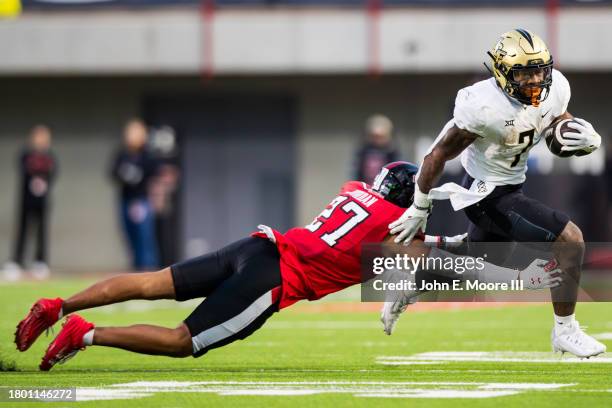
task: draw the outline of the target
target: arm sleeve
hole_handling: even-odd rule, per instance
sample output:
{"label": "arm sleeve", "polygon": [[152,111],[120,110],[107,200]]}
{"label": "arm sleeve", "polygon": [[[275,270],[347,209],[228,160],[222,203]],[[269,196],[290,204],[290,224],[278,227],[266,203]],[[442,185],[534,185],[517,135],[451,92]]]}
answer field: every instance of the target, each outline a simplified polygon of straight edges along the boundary
{"label": "arm sleeve", "polygon": [[484,137],[485,124],[483,108],[478,102],[478,99],[474,93],[467,88],[459,90],[455,101],[454,116],[454,124],[459,128],[470,132],[482,137]]}

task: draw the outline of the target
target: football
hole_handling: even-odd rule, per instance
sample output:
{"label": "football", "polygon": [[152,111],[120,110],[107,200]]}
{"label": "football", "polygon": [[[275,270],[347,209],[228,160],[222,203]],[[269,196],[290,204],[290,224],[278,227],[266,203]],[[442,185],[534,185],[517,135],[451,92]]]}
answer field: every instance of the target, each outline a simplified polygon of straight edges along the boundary
{"label": "football", "polygon": [[587,153],[579,150],[575,151],[562,151],[561,149],[565,144],[565,134],[576,132],[568,125],[572,122],[579,123],[572,119],[565,119],[553,124],[545,130],[545,140],[548,148],[555,156],[562,157],[579,156]]}

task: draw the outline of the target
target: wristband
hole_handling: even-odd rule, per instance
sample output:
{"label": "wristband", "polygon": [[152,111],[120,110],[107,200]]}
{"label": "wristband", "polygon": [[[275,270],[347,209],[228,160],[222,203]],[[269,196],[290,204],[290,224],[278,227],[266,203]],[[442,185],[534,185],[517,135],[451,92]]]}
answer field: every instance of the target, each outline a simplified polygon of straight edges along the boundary
{"label": "wristband", "polygon": [[415,183],[415,188],[413,204],[416,209],[420,210],[427,211],[430,209],[431,205],[431,201],[429,198],[428,194],[423,193],[419,189],[418,184]]}

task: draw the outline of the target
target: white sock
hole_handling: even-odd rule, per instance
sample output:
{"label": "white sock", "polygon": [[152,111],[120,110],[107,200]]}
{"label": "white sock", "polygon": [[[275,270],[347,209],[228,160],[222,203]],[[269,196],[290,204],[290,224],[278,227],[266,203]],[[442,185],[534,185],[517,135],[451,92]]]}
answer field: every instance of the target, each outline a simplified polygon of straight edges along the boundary
{"label": "white sock", "polygon": [[554,317],[555,323],[555,330],[560,330],[566,327],[575,321],[575,314],[573,314],[566,316],[557,316],[555,313]]}
{"label": "white sock", "polygon": [[91,346],[93,344],[94,330],[96,329],[92,329],[85,334],[84,333],[83,340],[83,345],[87,346]]}

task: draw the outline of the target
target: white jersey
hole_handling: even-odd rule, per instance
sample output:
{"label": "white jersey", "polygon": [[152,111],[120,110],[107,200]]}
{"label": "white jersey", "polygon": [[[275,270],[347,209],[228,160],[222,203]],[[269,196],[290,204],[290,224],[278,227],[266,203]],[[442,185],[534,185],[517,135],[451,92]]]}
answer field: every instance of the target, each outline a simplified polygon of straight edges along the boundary
{"label": "white jersey", "polygon": [[524,182],[527,169],[527,157],[531,148],[540,141],[542,131],[557,117],[566,112],[571,93],[568,81],[559,71],[553,70],[550,94],[538,107],[526,106],[508,96],[498,86],[493,78],[478,82],[459,91],[456,97],[453,122],[458,127],[480,136],[461,153],[461,162],[467,173],[475,179],[494,185],[512,185]]}

